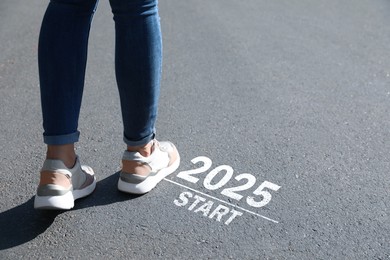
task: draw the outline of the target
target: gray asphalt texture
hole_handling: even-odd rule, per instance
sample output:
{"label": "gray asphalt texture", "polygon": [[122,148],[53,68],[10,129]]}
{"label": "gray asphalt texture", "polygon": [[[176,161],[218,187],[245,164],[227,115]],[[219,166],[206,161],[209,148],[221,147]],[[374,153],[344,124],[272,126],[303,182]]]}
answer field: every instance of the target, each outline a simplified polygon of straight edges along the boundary
{"label": "gray asphalt texture", "polygon": [[[390,259],[390,133],[389,111],[390,107],[390,2],[386,0],[277,0],[269,1],[257,0],[235,1],[231,0],[197,1],[165,0],[159,3],[164,42],[164,63],[159,116],[157,124],[158,139],[174,141],[180,151],[182,162],[178,169],[151,192],[143,196],[126,195],[116,190],[121,154],[125,147],[122,141],[122,128],[114,72],[114,27],[108,1],[101,1],[92,25],[85,89],[79,127],[82,134],[76,150],[83,162],[93,167],[98,177],[97,189],[90,197],[77,201],[75,209],[64,212],[38,212],[33,209],[33,199],[45,151],[42,135],[37,66],[37,41],[41,19],[48,1],[1,0],[0,5],[0,167],[0,259],[338,259]],[[210,171],[220,165],[230,165],[234,171],[233,176],[223,188],[205,189],[204,180]],[[266,188],[273,198],[263,207],[251,207],[246,200],[264,180],[282,187],[276,191]],[[234,178],[245,172],[256,177],[256,185],[239,193],[243,198],[238,201],[221,194],[222,189],[245,184]],[[200,181],[193,183],[176,176],[179,172],[199,168],[202,163],[194,164],[190,160],[203,155],[213,160],[209,171],[195,175]],[[243,213],[228,224],[208,215],[218,206]],[[210,184],[217,184],[226,173],[222,169]],[[187,205],[178,206],[175,201],[184,204],[179,198],[185,194],[190,197]],[[205,199],[189,210],[196,195]],[[262,197],[257,194],[254,200],[261,201]]]}

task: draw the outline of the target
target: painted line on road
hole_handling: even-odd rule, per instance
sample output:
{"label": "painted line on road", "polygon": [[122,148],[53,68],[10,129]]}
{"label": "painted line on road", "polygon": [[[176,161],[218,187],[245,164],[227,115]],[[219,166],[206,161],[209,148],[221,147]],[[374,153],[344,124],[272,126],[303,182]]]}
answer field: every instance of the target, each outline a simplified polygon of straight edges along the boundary
{"label": "painted line on road", "polygon": [[259,214],[248,210],[244,208],[238,206],[225,201],[212,196],[199,191],[181,184],[171,180],[164,178],[164,180],[171,183],[176,185],[190,190],[203,195],[204,196],[208,197],[213,199],[231,206],[244,211],[246,212],[262,218],[275,223],[279,223],[279,222],[275,220]]}

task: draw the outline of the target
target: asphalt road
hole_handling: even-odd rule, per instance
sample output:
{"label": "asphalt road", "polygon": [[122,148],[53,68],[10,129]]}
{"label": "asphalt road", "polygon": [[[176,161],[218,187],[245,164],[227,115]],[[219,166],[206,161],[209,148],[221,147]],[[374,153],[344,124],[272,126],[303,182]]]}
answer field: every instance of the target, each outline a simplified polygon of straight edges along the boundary
{"label": "asphalt road", "polygon": [[76,148],[83,162],[92,166],[97,174],[98,186],[93,195],[78,202],[73,210],[65,212],[38,212],[33,209],[33,199],[44,154],[42,136],[36,54],[40,23],[47,1],[1,0],[0,5],[0,127],[0,259],[281,259],[390,259],[390,133],[390,56],[390,2],[386,0],[279,0],[269,1],[257,0],[235,1],[231,0],[197,1],[163,0],[160,5],[164,42],[164,63],[158,126],[158,139],[175,141],[183,159],[179,169],[148,194],[139,197],[122,194],[116,190],[120,158],[123,150],[121,121],[113,67],[114,47],[114,29],[108,1],[101,1],[92,27],[84,98],[80,121],[81,139]]}

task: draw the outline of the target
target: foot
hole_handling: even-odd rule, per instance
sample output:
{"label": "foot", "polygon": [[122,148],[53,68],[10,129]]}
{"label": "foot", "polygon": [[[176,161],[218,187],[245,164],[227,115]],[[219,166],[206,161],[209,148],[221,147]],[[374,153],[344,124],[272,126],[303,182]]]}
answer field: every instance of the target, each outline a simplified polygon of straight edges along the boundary
{"label": "foot", "polygon": [[175,171],[179,167],[180,161],[180,156],[174,144],[167,142],[160,142],[153,140],[150,147],[151,151],[150,156],[143,156],[139,151],[125,151],[122,160],[122,169],[118,183],[118,189],[124,192],[136,194],[143,194],[148,192],[151,190],[164,178]]}
{"label": "foot", "polygon": [[74,166],[72,168],[68,168],[63,161],[55,159],[46,159],[41,171],[41,177],[34,203],[34,207],[37,209],[60,209],[64,210],[73,208],[75,200],[86,196],[92,193],[96,186],[96,181],[93,170],[89,166],[81,165],[77,156]]}

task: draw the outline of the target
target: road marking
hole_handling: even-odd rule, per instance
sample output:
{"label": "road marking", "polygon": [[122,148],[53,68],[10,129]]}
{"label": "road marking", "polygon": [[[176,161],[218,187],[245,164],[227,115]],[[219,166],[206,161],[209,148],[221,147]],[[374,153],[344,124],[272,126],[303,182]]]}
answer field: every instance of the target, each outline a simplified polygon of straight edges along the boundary
{"label": "road marking", "polygon": [[199,191],[181,184],[171,180],[164,178],[164,180],[171,183],[176,185],[190,190],[203,195],[204,196],[208,197],[236,208],[251,214],[262,218],[275,223],[279,223],[279,222],[275,220],[259,214],[248,210],[244,208],[238,206],[225,201],[212,196]]}
{"label": "road marking", "polygon": [[[193,195],[191,191],[185,191],[180,194],[178,198],[173,201],[176,206],[183,207],[189,205],[188,210],[194,212],[194,213],[201,212],[204,217],[208,217],[209,219],[213,219],[221,223],[222,218],[229,213],[231,213],[230,217],[225,221],[223,221],[225,225],[229,225],[236,217],[244,215],[243,213],[235,209],[231,209],[224,205],[220,204],[211,211],[214,206],[216,202],[212,200],[209,200],[206,202],[207,199],[197,194]],[[194,199],[194,201],[189,203],[189,199]],[[198,205],[200,202],[201,206]],[[196,208],[198,206],[200,207]]]}
{"label": "road marking", "polygon": [[[218,189],[222,189],[221,194],[228,197],[240,201],[244,196],[238,192],[249,190],[255,185],[257,181],[255,176],[249,173],[244,173],[234,176],[234,171],[232,167],[228,165],[222,165],[215,167],[209,172],[208,171],[212,165],[212,160],[205,156],[199,156],[192,159],[190,162],[197,166],[192,169],[182,171],[177,174],[177,177],[195,184],[200,180],[197,175],[208,172],[203,181],[203,185],[206,189],[214,191]],[[246,203],[252,207],[259,208],[268,204],[272,198],[272,194],[267,190],[277,191],[282,187],[269,181],[264,181],[251,193],[254,195],[246,197]],[[236,181],[241,182],[244,181],[245,183],[228,188],[222,188],[232,179],[233,176]],[[213,184],[213,179],[217,176],[222,174],[223,177]],[[261,198],[261,200],[256,200],[256,198]]]}

